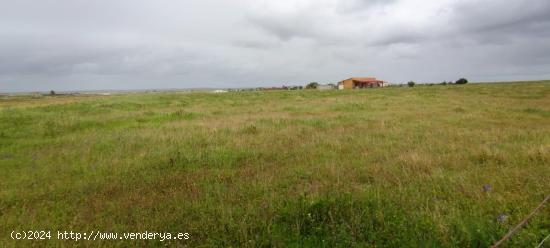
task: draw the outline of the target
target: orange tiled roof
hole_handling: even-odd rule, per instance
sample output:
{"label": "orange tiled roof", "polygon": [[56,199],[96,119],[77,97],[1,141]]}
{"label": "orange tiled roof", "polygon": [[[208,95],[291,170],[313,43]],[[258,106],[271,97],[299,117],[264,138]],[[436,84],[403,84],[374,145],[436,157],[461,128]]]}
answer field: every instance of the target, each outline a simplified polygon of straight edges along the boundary
{"label": "orange tiled roof", "polygon": [[354,78],[349,78],[356,81],[377,81],[377,79],[373,77],[352,77]]}
{"label": "orange tiled roof", "polygon": [[380,80],[379,80],[375,78],[370,77],[372,78],[349,78],[352,80],[356,82],[367,83],[380,83],[384,81]]}

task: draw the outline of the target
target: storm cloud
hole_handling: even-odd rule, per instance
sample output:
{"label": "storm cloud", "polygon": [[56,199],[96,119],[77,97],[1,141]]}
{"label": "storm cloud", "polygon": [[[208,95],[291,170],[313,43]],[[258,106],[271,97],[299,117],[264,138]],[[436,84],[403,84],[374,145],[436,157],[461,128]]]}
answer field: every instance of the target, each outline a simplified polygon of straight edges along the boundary
{"label": "storm cloud", "polygon": [[289,84],[304,84],[310,81],[333,82],[352,76],[375,76],[393,83],[409,81],[436,82],[464,77],[474,81],[550,79],[550,2],[546,0],[425,0],[338,0],[258,1],[246,0],[224,1],[215,0],[187,1],[161,0],[156,1],[136,0],[76,0],[0,1],[0,92],[17,91],[178,88],[213,87],[250,87]]}

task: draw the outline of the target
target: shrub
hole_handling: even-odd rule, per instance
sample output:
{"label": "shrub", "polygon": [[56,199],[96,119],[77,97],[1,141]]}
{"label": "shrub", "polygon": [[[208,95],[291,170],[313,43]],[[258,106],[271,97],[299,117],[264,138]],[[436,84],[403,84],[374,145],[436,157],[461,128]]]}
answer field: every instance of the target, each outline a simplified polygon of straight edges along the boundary
{"label": "shrub", "polygon": [[315,82],[310,82],[310,83],[306,85],[306,89],[317,89],[319,85],[319,83]]}
{"label": "shrub", "polygon": [[468,80],[464,78],[460,78],[460,79],[456,81],[456,84],[467,84],[468,82]]}
{"label": "shrub", "polygon": [[410,81],[406,84],[410,87],[414,87],[416,83],[414,81]]}

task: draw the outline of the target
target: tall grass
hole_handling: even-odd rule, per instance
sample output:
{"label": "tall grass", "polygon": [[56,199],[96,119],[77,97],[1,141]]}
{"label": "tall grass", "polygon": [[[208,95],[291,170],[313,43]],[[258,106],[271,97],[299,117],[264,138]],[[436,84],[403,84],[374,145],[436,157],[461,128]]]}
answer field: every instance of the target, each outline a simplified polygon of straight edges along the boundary
{"label": "tall grass", "polygon": [[[8,238],[11,230],[70,230],[84,232],[92,230],[127,232],[190,232],[191,239],[184,241],[80,241],[79,246],[128,246],[144,245],[320,247],[370,246],[375,247],[488,247],[532,210],[550,190],[550,83],[538,83],[390,88],[350,91],[252,92],[219,94],[193,93],[132,94],[111,96],[9,97],[0,99],[0,244],[8,246],[73,246],[75,241],[15,241]],[[510,247],[534,246],[550,233],[550,212],[544,210],[506,244]],[[508,216],[504,221],[497,219],[502,215]]]}

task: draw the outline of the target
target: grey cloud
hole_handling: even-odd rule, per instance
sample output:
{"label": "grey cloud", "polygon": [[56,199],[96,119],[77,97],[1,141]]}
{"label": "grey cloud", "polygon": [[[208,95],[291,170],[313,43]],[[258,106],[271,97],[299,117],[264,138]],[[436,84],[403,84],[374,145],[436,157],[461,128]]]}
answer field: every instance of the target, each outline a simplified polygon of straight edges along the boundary
{"label": "grey cloud", "polygon": [[189,1],[103,0],[92,1],[76,0],[11,1],[0,0],[0,91],[13,90],[83,89],[102,88],[176,88],[214,86],[223,87],[262,86],[282,84],[297,84],[310,81],[333,82],[348,76],[375,76],[394,82],[410,80],[425,81],[449,80],[461,76],[468,76],[471,80],[534,79],[548,76],[547,69],[550,64],[550,3],[546,0],[472,0],[450,1],[428,0],[346,0],[294,0],[268,1],[236,0],[231,2],[216,0]]}
{"label": "grey cloud", "polygon": [[382,46],[389,46],[399,44],[414,44],[422,42],[427,42],[431,41],[432,37],[430,35],[420,32],[417,30],[410,29],[408,30],[399,30],[391,31],[379,37],[373,37],[367,42],[367,46],[373,46],[377,47]]}
{"label": "grey cloud", "polygon": [[[75,73],[116,74],[123,73],[129,73],[140,74],[150,71],[154,73],[162,71],[166,64],[189,63],[197,62],[197,56],[190,52],[186,52],[179,50],[173,50],[163,51],[162,49],[143,46],[133,47],[125,47],[109,46],[109,44],[95,44],[87,42],[72,42],[68,44],[61,43],[57,44],[40,44],[40,42],[30,42],[26,44],[19,43],[0,47],[0,51],[3,55],[0,59],[0,74],[5,74],[22,75],[26,74],[33,75],[40,75],[40,74],[52,76]],[[184,66],[180,66],[179,69],[184,69]]]}
{"label": "grey cloud", "polygon": [[239,41],[234,41],[232,44],[237,47],[253,49],[257,49],[264,50],[273,48],[278,47],[280,47],[280,43],[276,42],[263,41],[249,40],[237,40]]}
{"label": "grey cloud", "polygon": [[317,37],[319,33],[318,27],[315,26],[315,23],[308,19],[304,16],[290,15],[280,16],[262,16],[254,15],[248,17],[249,21],[267,33],[276,37],[283,41],[287,41],[293,38],[306,38]]}
{"label": "grey cloud", "polygon": [[520,39],[525,38],[529,39],[539,37],[548,37],[550,34],[550,14],[550,2],[545,0],[513,0],[505,2],[494,0],[483,2],[460,2],[453,7],[453,13],[451,23],[456,25],[457,32],[464,33],[483,43],[502,43],[512,39]]}
{"label": "grey cloud", "polygon": [[370,10],[373,8],[386,7],[393,4],[397,2],[397,0],[348,0],[346,1],[339,1],[336,8],[336,11],[342,14],[346,14],[362,12]]}
{"label": "grey cloud", "polygon": [[483,31],[499,29],[511,31],[516,30],[521,32],[521,27],[531,26],[536,23],[541,23],[550,22],[550,2],[545,0],[511,0],[503,4],[502,1],[491,0],[484,2],[460,2],[453,7],[454,19],[461,28],[468,30]]}

